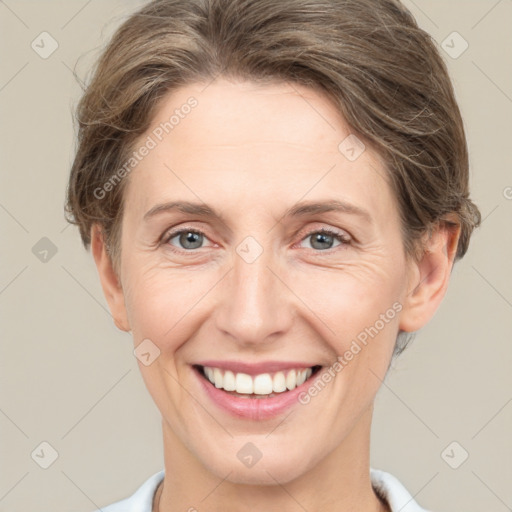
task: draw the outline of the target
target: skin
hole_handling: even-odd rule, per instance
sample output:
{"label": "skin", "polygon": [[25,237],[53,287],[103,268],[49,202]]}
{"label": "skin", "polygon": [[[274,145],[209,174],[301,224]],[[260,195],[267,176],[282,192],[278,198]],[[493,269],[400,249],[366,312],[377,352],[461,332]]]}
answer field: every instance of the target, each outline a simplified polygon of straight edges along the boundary
{"label": "skin", "polygon": [[[369,474],[370,431],[374,399],[388,368],[398,330],[417,331],[432,318],[446,291],[460,231],[439,228],[427,242],[428,251],[419,263],[406,260],[396,201],[384,178],[384,165],[368,147],[357,160],[350,162],[337,147],[352,131],[326,98],[311,89],[290,84],[260,85],[249,82],[234,82],[221,78],[209,85],[194,83],[165,96],[141,142],[192,95],[199,103],[133,170],[126,188],[119,268],[113,269],[98,226],[92,228],[92,249],[101,283],[117,327],[132,334],[135,346],[148,338],[160,349],[160,355],[150,366],[139,365],[144,381],[162,416],[166,476],[161,491],[159,510],[169,512],[194,508],[212,511],[387,511],[372,489]],[[190,365],[202,359],[306,361],[328,367],[345,352],[361,330],[375,323],[397,300],[403,307],[308,405],[295,404],[286,414],[263,422],[236,418],[218,409],[205,395]],[[349,213],[329,212],[297,218],[283,218],[285,210],[301,200],[324,202],[330,199],[344,200],[368,210],[371,222]],[[144,214],[157,204],[175,200],[204,202],[221,212],[227,223],[180,212],[167,212],[144,221]],[[171,228],[200,230],[204,235],[191,250],[178,235],[158,245],[159,238]],[[252,236],[264,251],[250,265],[235,251],[246,236]],[[331,245],[315,246],[314,232],[327,227],[353,239],[348,246],[333,238]],[[263,453],[260,461],[249,469],[238,460],[237,451],[250,441]]]}

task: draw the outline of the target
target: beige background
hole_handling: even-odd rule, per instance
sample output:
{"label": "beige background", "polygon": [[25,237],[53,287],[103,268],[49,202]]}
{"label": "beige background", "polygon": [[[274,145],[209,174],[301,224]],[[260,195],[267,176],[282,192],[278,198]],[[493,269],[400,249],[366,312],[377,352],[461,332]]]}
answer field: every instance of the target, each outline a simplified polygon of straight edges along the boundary
{"label": "beige background", "polygon": [[[144,386],[138,370],[130,336],[117,330],[108,313],[90,254],[82,248],[76,228],[67,226],[63,216],[64,194],[75,142],[71,111],[81,91],[70,70],[75,66],[83,79],[98,50],[117,26],[140,2],[115,0],[22,1],[6,0],[0,3],[1,68],[0,73],[0,218],[2,246],[0,268],[1,353],[0,362],[0,511],[87,512],[130,495],[146,478],[163,467],[160,420],[158,412]],[[456,60],[441,50],[450,68],[465,121],[471,154],[472,194],[485,220],[474,236],[467,256],[456,265],[446,298],[433,319],[401,357],[377,396],[372,445],[372,466],[389,471],[399,478],[422,506],[435,511],[504,511],[512,509],[512,375],[512,228],[512,158],[511,148],[512,86],[512,0],[408,0],[404,3],[439,44],[456,30],[470,45]],[[30,46],[42,31],[48,31],[60,46],[44,60]],[[58,452],[58,459],[47,469],[42,469],[31,457],[45,440]],[[42,237],[50,239],[58,251],[44,263],[32,251]],[[460,461],[464,449],[470,457],[456,470],[448,466]],[[445,457],[441,453],[455,440],[459,444]]]}

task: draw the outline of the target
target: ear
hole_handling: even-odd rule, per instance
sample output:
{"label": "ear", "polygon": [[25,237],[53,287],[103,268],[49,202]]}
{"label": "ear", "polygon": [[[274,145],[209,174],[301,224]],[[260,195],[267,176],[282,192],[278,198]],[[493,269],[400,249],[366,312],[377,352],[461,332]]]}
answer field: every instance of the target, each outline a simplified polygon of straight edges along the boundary
{"label": "ear", "polygon": [[129,333],[130,329],[125,304],[124,295],[119,278],[114,270],[110,256],[107,251],[105,242],[102,230],[98,224],[94,224],[91,229],[91,250],[95,261],[103,291],[116,326],[121,330]]}
{"label": "ear", "polygon": [[425,252],[419,261],[410,263],[409,274],[409,288],[403,302],[403,308],[400,320],[400,329],[407,332],[417,331],[426,324],[433,317],[443,298],[447,289],[457,249],[460,232],[460,223],[441,222],[435,229],[430,237],[425,240]]}

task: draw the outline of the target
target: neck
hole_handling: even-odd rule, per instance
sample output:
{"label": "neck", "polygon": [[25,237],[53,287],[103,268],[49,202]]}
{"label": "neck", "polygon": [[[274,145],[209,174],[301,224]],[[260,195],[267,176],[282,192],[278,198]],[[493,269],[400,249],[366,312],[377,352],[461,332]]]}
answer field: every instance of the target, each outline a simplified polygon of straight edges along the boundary
{"label": "neck", "polygon": [[378,498],[371,485],[369,470],[369,453],[372,406],[363,415],[345,440],[306,473],[284,485],[277,481],[272,485],[252,485],[229,482],[229,475],[218,477],[208,470],[180,441],[174,434],[167,423],[163,422],[165,478],[157,493],[158,512],[174,512],[186,510],[200,510],[206,506],[210,512],[241,512],[264,511],[295,512],[300,508],[309,512],[346,512],[356,510],[363,512],[389,512],[389,508]]}

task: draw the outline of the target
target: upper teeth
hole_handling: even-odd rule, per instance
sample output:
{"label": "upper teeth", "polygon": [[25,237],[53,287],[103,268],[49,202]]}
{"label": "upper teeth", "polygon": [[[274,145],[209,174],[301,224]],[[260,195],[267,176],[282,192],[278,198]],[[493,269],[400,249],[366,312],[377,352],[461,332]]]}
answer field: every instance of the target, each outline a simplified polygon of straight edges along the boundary
{"label": "upper teeth", "polygon": [[268,395],[274,392],[278,393],[293,389],[302,384],[312,375],[312,368],[302,369],[293,369],[285,372],[279,371],[274,374],[266,373],[253,376],[243,373],[235,373],[230,370],[224,371],[218,368],[204,367],[203,372],[212,384],[227,391],[233,391],[244,394],[253,394]]}

